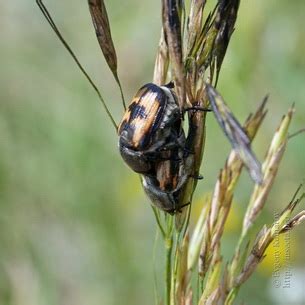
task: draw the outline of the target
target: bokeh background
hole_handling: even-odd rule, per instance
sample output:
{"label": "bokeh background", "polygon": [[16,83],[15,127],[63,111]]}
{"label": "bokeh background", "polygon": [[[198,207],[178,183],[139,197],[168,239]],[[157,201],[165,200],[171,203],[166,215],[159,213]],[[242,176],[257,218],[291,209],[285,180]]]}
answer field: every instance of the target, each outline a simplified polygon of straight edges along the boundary
{"label": "bokeh background", "polygon": [[[156,225],[149,203],[141,189],[138,177],[123,164],[117,149],[117,137],[95,94],[50,29],[33,1],[16,0],[0,3],[0,230],[0,305],[46,305],[50,304],[75,305],[154,304],[154,268],[162,279],[162,245],[158,245],[156,267],[152,263]],[[243,0],[241,4],[238,21],[220,77],[219,89],[238,118],[243,121],[249,112],[253,111],[266,93],[270,94],[269,113],[254,144],[254,148],[261,160],[282,116],[294,101],[296,106],[296,112],[291,128],[292,132],[305,126],[305,0],[284,1],[278,0]],[[145,83],[151,81],[156,50],[160,32],[160,1],[138,0],[112,0],[106,2],[119,61],[119,71],[127,100]],[[291,271],[290,289],[284,289],[282,282],[278,288],[275,281],[277,265],[273,247],[256,273],[243,288],[239,298],[249,304],[305,304],[305,231],[303,225],[290,234],[288,241],[282,240],[280,251],[282,267],[279,272]],[[86,1],[47,1],[58,25],[80,59],[101,89],[117,121],[123,116],[119,93],[102,55],[95,37]],[[272,223],[275,213],[288,203],[297,187],[305,178],[305,137],[303,133],[290,141],[275,184],[259,223]],[[230,149],[229,145],[211,114],[208,120],[208,134],[202,172],[205,178],[198,186],[194,206],[195,213],[200,209],[204,196],[211,193],[218,173]],[[241,221],[252,187],[248,174],[244,173],[240,181],[222,249],[225,257],[230,259],[240,229]]]}

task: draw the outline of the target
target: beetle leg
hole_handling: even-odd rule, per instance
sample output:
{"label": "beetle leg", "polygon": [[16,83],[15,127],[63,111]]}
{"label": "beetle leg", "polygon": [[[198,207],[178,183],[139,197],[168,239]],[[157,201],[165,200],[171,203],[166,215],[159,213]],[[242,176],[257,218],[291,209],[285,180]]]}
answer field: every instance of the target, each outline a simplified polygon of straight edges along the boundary
{"label": "beetle leg", "polygon": [[170,142],[164,146],[160,150],[160,152],[165,151],[163,152],[169,151],[180,150],[178,149],[182,150],[184,149],[184,145],[182,144],[178,141],[173,141],[171,142]]}
{"label": "beetle leg", "polygon": [[201,175],[189,175],[189,177],[197,180],[202,180],[205,178]]}
{"label": "beetle leg", "polygon": [[184,152],[186,155],[186,156],[190,154],[194,154],[195,153],[194,150],[190,149],[190,148],[185,146],[184,148]]}
{"label": "beetle leg", "polygon": [[198,106],[194,106],[192,107],[188,107],[184,109],[185,112],[190,111],[197,111],[208,112],[212,112],[212,109]]}
{"label": "beetle leg", "polygon": [[168,160],[173,161],[180,162],[184,159],[183,158],[175,157],[172,156],[164,157],[157,154],[153,155],[151,155],[147,156],[146,154],[145,158],[146,160],[151,162],[160,161],[166,161]]}
{"label": "beetle leg", "polygon": [[172,215],[176,213],[182,213],[182,208],[191,204],[191,202],[188,202],[178,207],[173,208],[172,210],[168,210],[167,212]]}
{"label": "beetle leg", "polygon": [[123,159],[129,167],[138,173],[142,173],[142,174],[150,172],[151,168],[152,168],[150,163],[147,161],[149,161],[146,157],[142,152],[135,151],[126,147],[120,143],[119,142],[119,147],[121,155]]}

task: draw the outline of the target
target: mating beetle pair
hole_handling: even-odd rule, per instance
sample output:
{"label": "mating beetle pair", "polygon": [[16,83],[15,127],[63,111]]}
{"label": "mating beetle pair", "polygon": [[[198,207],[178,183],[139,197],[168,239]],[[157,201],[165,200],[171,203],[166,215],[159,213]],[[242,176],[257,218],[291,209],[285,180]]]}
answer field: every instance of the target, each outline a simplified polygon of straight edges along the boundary
{"label": "mating beetle pair", "polygon": [[[127,110],[119,127],[119,142],[120,152],[125,162],[136,172],[141,174],[143,187],[154,205],[167,212],[172,213],[178,211],[185,205],[189,204],[198,178],[198,171],[201,161],[204,138],[204,116],[202,111],[208,111],[202,107],[204,100],[208,100],[212,110],[219,124],[236,152],[248,170],[252,179],[258,184],[264,182],[260,163],[251,149],[251,141],[241,125],[234,116],[222,98],[212,86],[207,83],[203,84],[197,80],[194,88],[198,89],[194,97],[192,92],[188,92],[193,102],[188,116],[189,122],[188,134],[186,138],[182,125],[184,108],[179,107],[176,96],[170,85],[160,86],[149,84],[143,86],[138,92]],[[97,37],[107,62],[120,88],[124,107],[125,103],[121,86],[117,73],[117,60],[111,36],[106,9],[103,1],[97,1],[89,0],[88,4],[96,31]],[[61,34],[47,9],[41,0],[36,0],[37,4],[50,25],[91,85],[96,92],[116,130],[117,126],[100,92],[85,70],[68,44]],[[180,76],[173,77],[177,83],[184,83],[181,64],[182,50],[177,37],[177,27],[173,33],[167,33],[167,38],[176,39],[176,50],[173,46],[169,49],[170,57],[176,58],[175,69]],[[220,33],[220,48],[225,51],[228,41],[221,41],[228,38],[228,34],[234,27],[236,12],[232,23],[222,33],[218,32],[215,43]],[[223,58],[219,54],[214,57],[210,53],[211,60],[205,68],[214,66],[213,61],[217,58],[217,75]],[[177,10],[168,10],[171,19],[178,18]],[[177,86],[180,98],[185,95],[182,87]],[[199,64],[197,72],[202,70],[202,64],[197,62],[195,66]],[[168,30],[167,19],[164,28]],[[222,9],[229,9],[225,4]],[[167,73],[163,68],[159,71]],[[173,25],[179,25],[179,21]],[[199,77],[200,72],[195,78]]]}
{"label": "mating beetle pair", "polygon": [[[182,125],[182,114],[175,95],[171,85],[159,86],[152,84],[146,84],[137,93],[126,111],[118,130],[119,134],[119,144],[120,152],[125,162],[136,172],[141,174],[142,184],[154,206],[172,214],[182,208],[181,207],[190,203],[190,199],[186,198],[184,190],[188,186],[190,167],[192,157],[187,148],[188,139],[185,135]],[[111,36],[107,14],[103,1],[92,1],[88,2],[93,21],[96,31],[97,37],[107,62],[120,88],[124,106],[125,104],[120,82],[117,75],[117,60]],[[117,126],[97,87],[91,79],[58,29],[46,7],[41,0],[35,1],[56,34],[96,92],[116,130]]]}
{"label": "mating beetle pair", "polygon": [[185,188],[190,177],[190,171],[193,157],[191,152],[187,145],[189,137],[192,137],[191,128],[186,139],[182,124],[183,116],[180,110],[175,93],[172,89],[172,85],[159,86],[150,83],[143,86],[135,96],[124,115],[119,127],[119,147],[121,155],[124,160],[130,168],[141,175],[142,184],[145,191],[153,205],[167,212],[172,213],[177,211],[182,207],[190,203],[190,198],[185,198]]}

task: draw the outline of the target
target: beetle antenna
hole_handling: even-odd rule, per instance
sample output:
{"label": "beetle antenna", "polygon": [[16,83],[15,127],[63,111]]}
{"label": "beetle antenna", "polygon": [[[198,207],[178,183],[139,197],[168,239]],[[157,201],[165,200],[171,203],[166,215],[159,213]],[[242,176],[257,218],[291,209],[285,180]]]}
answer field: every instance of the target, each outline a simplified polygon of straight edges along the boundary
{"label": "beetle antenna", "polygon": [[107,114],[116,130],[118,129],[118,127],[106,104],[104,99],[100,91],[95,84],[85,69],[82,65],[73,51],[67,42],[63,37],[53,20],[48,10],[42,1],[43,0],[36,0],[36,3],[38,6],[43,15],[65,48],[71,56],[77,65],[80,70],[93,88],[101,102]]}

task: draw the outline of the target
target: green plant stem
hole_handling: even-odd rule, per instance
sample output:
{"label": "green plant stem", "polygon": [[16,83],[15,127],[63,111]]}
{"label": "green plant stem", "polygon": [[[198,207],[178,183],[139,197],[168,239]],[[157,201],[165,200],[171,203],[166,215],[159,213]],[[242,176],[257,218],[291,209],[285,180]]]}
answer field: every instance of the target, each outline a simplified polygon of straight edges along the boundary
{"label": "green plant stem", "polygon": [[170,304],[175,304],[175,290],[177,279],[177,271],[178,265],[179,255],[178,251],[180,243],[179,240],[179,233],[178,233],[175,238],[175,241],[174,246],[172,252],[174,253],[173,256],[173,265],[171,277],[171,288],[172,286],[171,293],[171,299]]}
{"label": "green plant stem", "polygon": [[166,289],[165,294],[166,300],[166,304],[169,305],[171,304],[171,299],[172,269],[172,260],[173,240],[173,217],[167,215],[166,223],[167,225],[167,229],[165,241],[165,245],[166,255],[165,260],[166,258],[165,265],[165,285]]}
{"label": "green plant stem", "polygon": [[126,111],[126,104],[123,91],[120,80],[117,74],[114,74],[114,77],[117,83],[120,90],[121,97],[124,110]]}
{"label": "green plant stem", "polygon": [[182,238],[184,238],[186,234],[189,227],[190,217],[191,213],[192,199],[190,205],[188,208],[187,212],[187,216],[185,222],[183,231]]}
{"label": "green plant stem", "polygon": [[162,236],[165,241],[166,238],[166,234],[164,229],[161,223],[160,218],[160,214],[158,210],[154,207],[152,206],[153,211],[156,219],[157,224],[160,230]]}
{"label": "green plant stem", "polygon": [[157,279],[156,268],[156,257],[157,245],[159,237],[159,231],[157,227],[153,248],[153,268],[154,282],[154,286],[155,304],[157,305],[159,302],[159,297],[157,283],[158,283]]}
{"label": "green plant stem", "polygon": [[225,301],[224,305],[232,305],[236,297],[239,290],[239,287],[234,287],[236,288],[231,289]]}
{"label": "green plant stem", "polygon": [[173,238],[171,237],[167,238],[166,238],[165,242],[166,252],[166,272],[165,276],[166,286],[166,304],[169,305],[170,305],[171,295],[171,279],[172,261],[172,254],[173,242]]}

